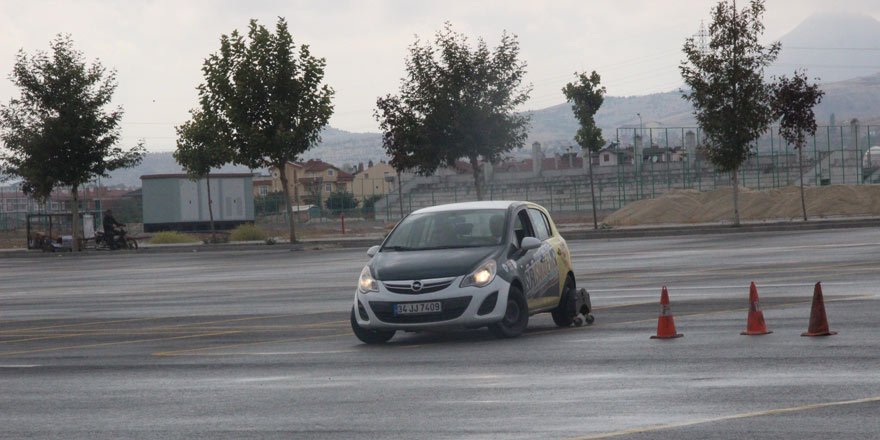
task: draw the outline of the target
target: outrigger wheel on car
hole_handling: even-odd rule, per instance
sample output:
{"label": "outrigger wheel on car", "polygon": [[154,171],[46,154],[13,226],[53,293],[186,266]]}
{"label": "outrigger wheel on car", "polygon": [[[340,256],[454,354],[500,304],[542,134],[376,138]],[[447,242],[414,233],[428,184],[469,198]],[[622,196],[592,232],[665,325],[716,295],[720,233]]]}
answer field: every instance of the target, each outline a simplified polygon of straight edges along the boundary
{"label": "outrigger wheel on car", "polygon": [[564,286],[562,295],[558,307],[551,312],[555,324],[560,327],[568,327],[573,324],[578,327],[582,326],[585,323],[589,325],[593,323],[595,319],[591,313],[592,309],[589,294],[584,288],[576,289],[572,278],[568,277]]}

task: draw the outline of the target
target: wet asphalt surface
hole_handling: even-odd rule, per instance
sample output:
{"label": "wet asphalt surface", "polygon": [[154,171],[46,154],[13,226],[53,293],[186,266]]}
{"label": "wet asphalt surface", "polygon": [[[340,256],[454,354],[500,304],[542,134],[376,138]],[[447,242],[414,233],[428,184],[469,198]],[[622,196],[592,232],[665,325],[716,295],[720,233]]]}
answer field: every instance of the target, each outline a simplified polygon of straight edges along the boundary
{"label": "wet asphalt surface", "polygon": [[[0,258],[0,438],[382,438],[577,439],[600,438],[643,439],[661,438],[880,439],[880,231],[870,229],[841,230],[578,241],[570,241],[578,284],[591,292],[597,321],[590,327],[556,329],[548,315],[532,316],[527,334],[515,340],[495,340],[486,329],[438,334],[399,334],[386,346],[364,346],[351,335],[347,319],[356,278],[367,259],[363,250],[290,251],[282,246],[256,251],[161,253],[98,253]],[[824,338],[804,338],[815,281],[822,281],[831,329],[840,334]],[[768,326],[774,333],[758,337],[739,336],[746,323],[748,284],[756,281]],[[661,341],[649,339],[656,327],[660,286],[668,285],[680,339]]]}

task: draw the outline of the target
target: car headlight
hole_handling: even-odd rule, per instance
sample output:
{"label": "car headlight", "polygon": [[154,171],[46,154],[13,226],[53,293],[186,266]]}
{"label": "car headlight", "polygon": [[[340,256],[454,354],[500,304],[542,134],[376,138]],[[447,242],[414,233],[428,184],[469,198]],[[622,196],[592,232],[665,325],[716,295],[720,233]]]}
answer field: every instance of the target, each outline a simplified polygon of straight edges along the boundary
{"label": "car headlight", "polygon": [[493,281],[497,272],[497,265],[494,258],[483,263],[475,270],[464,278],[459,287],[467,287],[471,286],[480,287],[484,287]]}
{"label": "car headlight", "polygon": [[378,291],[378,281],[373,278],[370,271],[369,266],[365,266],[362,271],[359,278],[358,285],[358,291],[361,293],[365,293]]}

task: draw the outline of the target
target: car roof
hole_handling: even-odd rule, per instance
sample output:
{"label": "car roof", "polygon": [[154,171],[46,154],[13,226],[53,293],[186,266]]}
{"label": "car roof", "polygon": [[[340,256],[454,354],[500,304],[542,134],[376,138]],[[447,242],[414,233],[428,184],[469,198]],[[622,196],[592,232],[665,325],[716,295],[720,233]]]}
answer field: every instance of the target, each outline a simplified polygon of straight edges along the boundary
{"label": "car roof", "polygon": [[522,201],[476,201],[474,202],[464,202],[440,205],[420,209],[413,212],[413,214],[460,210],[494,209],[505,209],[527,203]]}

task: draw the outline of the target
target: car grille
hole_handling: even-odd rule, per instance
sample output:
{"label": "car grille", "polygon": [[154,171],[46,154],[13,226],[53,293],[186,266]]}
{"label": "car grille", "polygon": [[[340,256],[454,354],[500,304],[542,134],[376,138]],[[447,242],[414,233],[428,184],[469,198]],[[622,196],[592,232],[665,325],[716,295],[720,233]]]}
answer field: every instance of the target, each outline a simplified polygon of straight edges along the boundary
{"label": "car grille", "polygon": [[421,281],[422,285],[421,290],[416,291],[411,288],[414,281],[403,281],[383,282],[384,286],[391,292],[399,294],[424,294],[437,292],[447,288],[456,278],[443,279],[427,280]]}
{"label": "car grille", "polygon": [[471,301],[472,297],[468,296],[438,300],[442,303],[442,312],[416,315],[409,315],[395,316],[393,312],[393,305],[400,302],[370,301],[369,305],[379,320],[388,323],[423,323],[438,322],[450,320],[460,317],[467,308]]}

